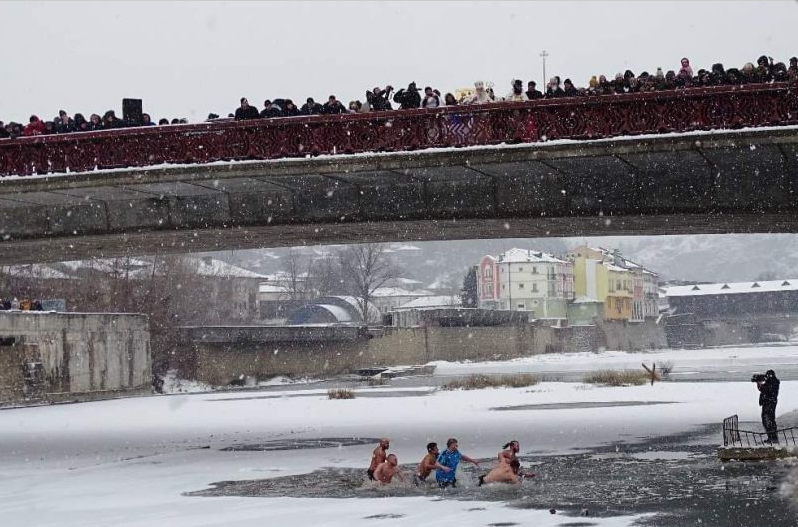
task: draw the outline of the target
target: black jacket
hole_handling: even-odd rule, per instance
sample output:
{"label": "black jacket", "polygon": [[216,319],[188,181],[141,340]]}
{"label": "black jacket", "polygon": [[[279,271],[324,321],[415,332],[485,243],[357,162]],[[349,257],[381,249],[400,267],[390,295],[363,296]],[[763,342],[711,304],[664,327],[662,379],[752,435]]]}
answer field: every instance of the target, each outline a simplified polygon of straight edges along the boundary
{"label": "black jacket", "polygon": [[552,90],[551,88],[547,88],[546,95],[544,95],[548,98],[554,98],[566,96],[562,88],[558,87],[556,89]]}
{"label": "black jacket", "polygon": [[400,103],[400,109],[412,109],[419,108],[421,104],[421,97],[418,91],[401,89],[393,97],[394,102]]}
{"label": "black jacket", "polygon": [[528,90],[530,91],[526,91],[526,93],[527,97],[531,100],[541,99],[543,98],[543,94],[541,91],[537,90]]}
{"label": "black jacket", "polygon": [[76,131],[76,125],[73,119],[69,118],[67,123],[65,125],[60,118],[55,122],[56,126],[56,133],[70,133]]}
{"label": "black jacket", "polygon": [[307,103],[301,107],[300,112],[303,115],[318,115],[323,113],[323,106],[320,104],[315,102],[311,105]]}
{"label": "black jacket", "polygon": [[565,89],[564,91],[564,95],[568,97],[580,96],[580,93],[576,87],[572,85],[571,87]]}
{"label": "black jacket", "polygon": [[324,104],[322,113],[327,114],[339,114],[348,113],[347,110],[340,101],[336,100],[332,105],[329,101]]}
{"label": "black jacket", "polygon": [[380,91],[379,95],[375,95],[372,91],[366,92],[366,97],[372,111],[383,111],[392,110],[389,97],[391,92],[385,91]]}
{"label": "black jacket", "polygon": [[775,377],[767,378],[764,383],[757,386],[760,392],[759,403],[760,407],[768,404],[776,405],[778,398],[780,381]]}
{"label": "black jacket", "polygon": [[235,116],[235,120],[255,119],[259,118],[259,113],[256,107],[252,106],[249,106],[245,109],[240,107],[236,109]]}

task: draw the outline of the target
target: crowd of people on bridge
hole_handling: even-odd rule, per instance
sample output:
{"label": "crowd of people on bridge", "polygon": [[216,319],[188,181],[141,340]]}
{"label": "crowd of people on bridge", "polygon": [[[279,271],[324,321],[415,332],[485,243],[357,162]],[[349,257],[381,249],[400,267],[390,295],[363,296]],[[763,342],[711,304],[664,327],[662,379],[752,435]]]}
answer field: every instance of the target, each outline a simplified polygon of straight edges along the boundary
{"label": "crowd of people on bridge", "polygon": [[[225,118],[239,120],[373,112],[503,102],[513,102],[556,98],[597,96],[685,89],[700,87],[785,82],[798,82],[798,57],[789,58],[789,65],[776,61],[771,57],[762,54],[755,63],[748,62],[740,68],[725,68],[722,63],[713,64],[711,68],[694,71],[688,58],[681,58],[678,69],[664,71],[658,67],[654,73],[644,71],[637,75],[632,71],[619,72],[611,79],[605,75],[593,75],[586,86],[576,87],[571,79],[552,76],[542,92],[534,81],[527,82],[525,90],[523,80],[516,79],[511,82],[511,90],[503,97],[494,93],[492,83],[476,82],[473,90],[463,91],[458,98],[452,93],[443,94],[438,89],[428,86],[421,90],[414,82],[396,92],[392,86],[376,87],[366,92],[364,101],[354,100],[345,105],[332,94],[323,104],[310,97],[299,107],[289,98],[265,99],[260,110],[245,97],[241,97],[239,107]],[[31,115],[28,124],[0,122],[0,139],[42,135],[104,130],[135,126],[157,126],[149,114],[144,113],[140,121],[131,122],[118,118],[111,109],[102,116],[92,113],[88,120],[80,112],[71,117],[65,110],[61,110],[51,121],[44,121],[36,115]],[[187,119],[170,119],[161,118],[157,125],[187,124]],[[221,120],[219,114],[210,113],[207,121]]]}

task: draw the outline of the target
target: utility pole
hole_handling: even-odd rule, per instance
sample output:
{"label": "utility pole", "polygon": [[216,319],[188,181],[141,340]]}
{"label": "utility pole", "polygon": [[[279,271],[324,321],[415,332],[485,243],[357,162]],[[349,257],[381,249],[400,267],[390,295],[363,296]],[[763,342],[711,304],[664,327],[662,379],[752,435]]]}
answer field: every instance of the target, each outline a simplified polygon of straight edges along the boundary
{"label": "utility pole", "polygon": [[543,85],[542,83],[543,90],[541,90],[545,92],[545,87],[547,82],[546,69],[546,58],[550,55],[546,52],[545,48],[539,55],[542,59],[543,73]]}

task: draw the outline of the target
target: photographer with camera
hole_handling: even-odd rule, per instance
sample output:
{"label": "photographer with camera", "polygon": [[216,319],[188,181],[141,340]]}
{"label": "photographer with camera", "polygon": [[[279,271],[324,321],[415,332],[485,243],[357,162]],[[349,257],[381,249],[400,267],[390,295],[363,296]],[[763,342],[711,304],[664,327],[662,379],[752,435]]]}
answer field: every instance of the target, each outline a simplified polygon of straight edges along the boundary
{"label": "photographer with camera", "polygon": [[778,443],[777,428],[775,413],[778,397],[780,381],[776,377],[774,370],[769,370],[764,374],[754,374],[751,380],[757,383],[757,387],[760,392],[759,400],[759,404],[762,408],[761,416],[763,425],[768,435],[768,443]]}

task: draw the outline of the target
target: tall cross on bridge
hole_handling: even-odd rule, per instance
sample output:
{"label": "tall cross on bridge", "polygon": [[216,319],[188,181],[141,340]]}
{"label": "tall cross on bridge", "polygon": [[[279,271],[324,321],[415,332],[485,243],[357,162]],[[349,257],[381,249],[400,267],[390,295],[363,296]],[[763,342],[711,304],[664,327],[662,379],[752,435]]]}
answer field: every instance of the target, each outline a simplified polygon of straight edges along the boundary
{"label": "tall cross on bridge", "polygon": [[543,82],[542,87],[544,92],[545,91],[546,81],[547,83],[546,70],[546,59],[549,55],[545,49],[538,55],[543,58],[542,59],[543,71]]}

